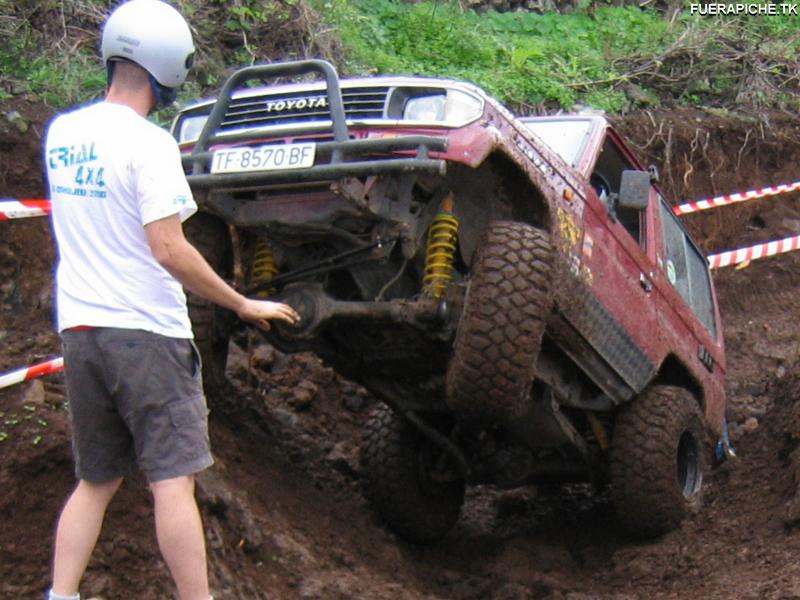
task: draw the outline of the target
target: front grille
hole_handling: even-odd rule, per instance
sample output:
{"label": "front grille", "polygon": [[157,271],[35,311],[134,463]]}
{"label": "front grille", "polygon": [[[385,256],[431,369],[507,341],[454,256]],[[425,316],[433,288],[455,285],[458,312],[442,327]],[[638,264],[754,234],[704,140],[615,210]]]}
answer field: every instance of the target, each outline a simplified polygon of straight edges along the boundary
{"label": "front grille", "polygon": [[[233,99],[223,120],[219,130],[223,132],[280,125],[311,123],[319,121],[329,121],[331,118],[325,90],[313,92],[297,92]],[[388,91],[386,87],[343,88],[342,94],[346,117],[350,120],[383,119]]]}

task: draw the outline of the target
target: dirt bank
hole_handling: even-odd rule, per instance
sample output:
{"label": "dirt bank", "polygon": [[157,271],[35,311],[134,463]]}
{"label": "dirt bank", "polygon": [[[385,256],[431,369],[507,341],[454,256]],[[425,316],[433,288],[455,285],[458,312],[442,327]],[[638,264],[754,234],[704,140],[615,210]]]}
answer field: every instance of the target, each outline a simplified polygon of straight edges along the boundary
{"label": "dirt bank", "polygon": [[[609,503],[579,487],[556,492],[532,489],[509,492],[481,488],[470,493],[461,521],[441,544],[419,548],[398,540],[377,520],[359,493],[356,453],[361,423],[374,399],[308,355],[284,356],[247,334],[237,337],[229,367],[232,384],[224,399],[213,399],[211,428],[218,464],[201,477],[198,493],[207,527],[213,588],[220,599],[454,599],[459,600],[713,598],[800,599],[800,536],[790,502],[794,493],[795,424],[800,422],[794,403],[800,384],[795,367],[798,355],[798,256],[790,254],[715,273],[728,343],[730,416],[740,458],[711,473],[703,511],[675,532],[651,543],[634,543],[618,534]],[[73,481],[61,377],[53,377],[0,391],[0,591],[8,598],[34,598],[45,589],[54,518]],[[717,119],[699,111],[677,114],[637,114],[619,123],[651,161],[660,164],[666,189],[682,200],[795,180],[800,149],[799,122],[772,122],[772,129],[751,121]],[[60,353],[52,325],[53,245],[47,220],[24,220],[0,224],[0,371]],[[170,598],[171,583],[158,555],[152,528],[152,511],[144,482],[128,481],[113,505],[83,588],[85,597]],[[800,232],[800,209],[796,194],[686,218],[708,252],[778,238]],[[15,106],[30,125],[24,134],[0,116],[0,195],[14,197],[40,195],[39,137],[48,111],[38,106]]]}

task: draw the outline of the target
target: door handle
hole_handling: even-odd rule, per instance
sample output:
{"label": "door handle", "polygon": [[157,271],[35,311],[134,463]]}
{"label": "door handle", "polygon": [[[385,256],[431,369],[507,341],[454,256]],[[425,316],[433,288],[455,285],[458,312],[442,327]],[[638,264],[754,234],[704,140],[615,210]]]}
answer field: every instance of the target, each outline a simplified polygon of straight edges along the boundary
{"label": "door handle", "polygon": [[653,285],[649,277],[643,273],[640,273],[639,280],[640,284],[646,293],[650,293],[652,291]]}

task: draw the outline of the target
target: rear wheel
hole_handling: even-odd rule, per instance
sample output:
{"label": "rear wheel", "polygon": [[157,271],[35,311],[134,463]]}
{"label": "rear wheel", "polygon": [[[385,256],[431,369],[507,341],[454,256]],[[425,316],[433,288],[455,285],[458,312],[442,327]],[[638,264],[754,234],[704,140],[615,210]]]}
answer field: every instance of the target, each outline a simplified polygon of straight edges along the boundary
{"label": "rear wheel", "polygon": [[367,421],[361,452],[361,473],[365,494],[391,529],[398,535],[409,541],[422,543],[440,540],[458,520],[464,499],[465,482],[443,450],[433,443],[387,406],[381,404],[372,413]]}
{"label": "rear wheel", "polygon": [[471,280],[447,375],[447,402],[456,413],[469,421],[504,423],[526,411],[545,325],[545,319],[552,306],[551,273],[552,253],[548,233],[527,224],[514,222],[496,222],[489,226],[479,242],[473,261]]}
{"label": "rear wheel", "polygon": [[[223,389],[226,381],[225,370],[227,362],[229,340],[236,316],[231,312],[187,290],[187,302],[196,344],[203,360],[203,384],[207,395],[212,396]],[[184,223],[184,231],[187,238],[200,252],[216,273],[228,281],[232,277],[233,263],[232,243],[228,226],[221,220],[206,213],[197,213]]]}
{"label": "rear wheel", "polygon": [[612,495],[618,518],[625,529],[634,537],[649,538],[662,534],[676,528],[687,514],[699,508],[703,486],[703,475],[706,468],[703,417],[697,402],[687,390],[675,386],[656,385],[648,389],[628,405],[622,408],[615,421],[611,458],[611,473]]}

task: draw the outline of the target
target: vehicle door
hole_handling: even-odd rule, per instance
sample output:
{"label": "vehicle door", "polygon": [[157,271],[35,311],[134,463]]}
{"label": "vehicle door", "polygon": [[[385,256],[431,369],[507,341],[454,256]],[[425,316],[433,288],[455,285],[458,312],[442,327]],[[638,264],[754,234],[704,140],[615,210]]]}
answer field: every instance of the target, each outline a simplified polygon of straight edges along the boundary
{"label": "vehicle door", "polygon": [[708,262],[666,200],[659,195],[659,226],[655,229],[660,238],[657,242],[657,255],[658,271],[653,283],[663,303],[661,332],[671,353],[687,368],[704,393],[703,399],[709,423],[719,426],[724,416],[724,384],[725,362],[721,321],[708,266]]}
{"label": "vehicle door", "polygon": [[647,207],[643,210],[624,208],[618,202],[624,171],[643,170],[611,129],[607,129],[597,148],[596,159],[587,174],[588,181],[581,260],[582,277],[589,283],[590,291],[581,306],[582,314],[572,315],[577,327],[590,344],[624,381],[628,390],[611,390],[617,401],[625,400],[644,389],[654,375],[662,352],[657,303],[654,298],[653,278],[656,267],[656,250],[654,242],[654,211],[658,211],[658,197],[652,185],[647,191]]}

